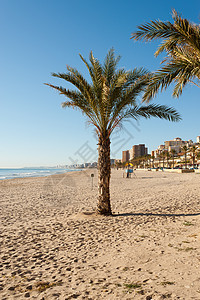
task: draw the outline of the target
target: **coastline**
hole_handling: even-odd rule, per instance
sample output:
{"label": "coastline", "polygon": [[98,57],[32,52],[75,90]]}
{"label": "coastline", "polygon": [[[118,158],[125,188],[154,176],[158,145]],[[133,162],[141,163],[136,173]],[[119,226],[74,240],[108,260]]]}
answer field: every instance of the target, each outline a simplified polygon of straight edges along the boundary
{"label": "coastline", "polygon": [[[79,172],[72,172],[44,177],[19,178],[0,181],[0,225],[1,260],[0,273],[0,298],[10,299],[14,298],[49,299],[145,299],[150,295],[154,299],[198,299],[199,295],[200,225],[200,203],[199,178],[197,174],[184,174],[138,171],[135,177],[128,179],[122,177],[122,170],[112,170],[111,179],[111,200],[114,216],[110,217],[102,217],[90,213],[95,211],[97,200],[97,169],[89,169]],[[95,175],[92,189],[91,173]]]}
{"label": "coastline", "polygon": [[0,181],[3,180],[15,179],[26,178],[30,178],[35,177],[33,178],[40,177],[45,177],[59,174],[63,174],[67,173],[72,172],[82,171],[84,169],[70,169],[50,168],[46,169],[40,168],[27,168],[7,169],[3,168],[1,169],[0,170]]}

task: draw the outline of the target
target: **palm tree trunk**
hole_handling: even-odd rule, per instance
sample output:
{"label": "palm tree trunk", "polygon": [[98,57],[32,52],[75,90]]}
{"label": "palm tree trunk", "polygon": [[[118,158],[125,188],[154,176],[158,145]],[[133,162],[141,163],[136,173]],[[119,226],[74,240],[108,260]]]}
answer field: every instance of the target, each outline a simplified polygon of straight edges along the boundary
{"label": "palm tree trunk", "polygon": [[110,192],[109,188],[111,171],[110,162],[110,139],[108,135],[104,135],[106,136],[101,136],[99,137],[98,150],[99,157],[98,158],[98,181],[99,179],[98,186],[98,201],[97,210],[99,214],[106,215],[112,215],[111,207],[110,202]]}
{"label": "palm tree trunk", "polygon": [[187,156],[185,152],[185,170],[187,168],[187,164],[186,160]]}

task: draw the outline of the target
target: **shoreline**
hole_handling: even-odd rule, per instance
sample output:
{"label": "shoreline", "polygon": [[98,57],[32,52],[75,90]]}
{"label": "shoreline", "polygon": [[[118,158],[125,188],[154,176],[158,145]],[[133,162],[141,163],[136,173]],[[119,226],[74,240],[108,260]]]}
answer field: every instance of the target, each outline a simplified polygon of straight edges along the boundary
{"label": "shoreline", "polygon": [[[52,176],[57,175],[63,175],[67,173],[70,173],[82,171],[85,169],[73,169],[75,170],[70,169],[66,169],[66,170],[70,170],[62,173],[59,173],[58,171],[58,173],[46,175],[42,175],[42,176],[38,174],[38,175],[27,176],[21,177],[23,176],[19,177],[9,178],[0,179],[0,182],[6,180],[20,179],[29,178],[40,178]],[[20,169],[18,170],[22,170],[24,169]],[[12,168],[11,170],[13,170]],[[42,172],[42,169],[41,170]]]}

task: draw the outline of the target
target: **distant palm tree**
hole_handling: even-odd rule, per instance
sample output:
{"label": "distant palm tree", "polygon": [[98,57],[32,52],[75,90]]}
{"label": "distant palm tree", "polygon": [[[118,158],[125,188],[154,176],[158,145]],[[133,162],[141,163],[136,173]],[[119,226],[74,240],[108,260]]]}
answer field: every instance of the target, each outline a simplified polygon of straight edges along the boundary
{"label": "distant palm tree", "polygon": [[153,155],[151,156],[152,162],[152,168],[154,168],[154,166],[155,156]]}
{"label": "distant palm tree", "polygon": [[63,87],[50,84],[46,84],[68,98],[61,106],[79,109],[88,118],[90,123],[95,127],[98,138],[98,171],[99,175],[98,182],[98,202],[97,209],[98,213],[105,215],[111,215],[110,194],[110,178],[111,174],[110,161],[110,137],[112,132],[125,120],[131,117],[136,120],[140,117],[148,118],[155,117],[172,121],[179,121],[180,117],[175,109],[162,105],[141,105],[136,102],[138,96],[143,93],[148,81],[150,74],[145,70],[141,68],[130,71],[123,69],[117,69],[117,65],[119,61],[120,57],[115,57],[113,48],[108,53],[103,65],[94,57],[92,51],[90,54],[89,63],[80,55],[88,70],[91,78],[91,84],[84,78],[79,71],[69,66],[66,73],[53,73],[52,76],[65,80],[75,86],[76,90],[67,89]]}
{"label": "distant palm tree", "polygon": [[195,159],[197,152],[198,146],[197,148],[194,144],[190,149],[190,150],[192,153],[192,158],[193,170],[194,168],[195,163]]}
{"label": "distant palm tree", "polygon": [[165,63],[162,68],[155,72],[152,77],[143,98],[145,100],[149,100],[154,97],[161,87],[161,91],[169,86],[172,82],[175,83],[175,87],[173,91],[173,96],[178,97],[181,95],[183,87],[188,83],[193,83],[199,87],[200,75],[200,26],[188,21],[187,19],[183,19],[174,9],[172,17],[173,17],[174,23],[168,22],[163,22],[159,20],[150,22],[140,26],[138,26],[138,31],[132,34],[132,38],[136,40],[141,40],[150,41],[156,39],[163,39],[158,49],[155,53],[155,57],[164,51],[167,53],[167,57],[161,63]]}
{"label": "distant palm tree", "polygon": [[198,151],[196,155],[197,159],[197,165],[199,169],[198,161],[200,158],[200,152]]}
{"label": "distant palm tree", "polygon": [[170,154],[166,149],[165,154],[167,161],[167,167],[169,167],[169,162]]}
{"label": "distant palm tree", "polygon": [[160,153],[157,155],[158,159],[158,165],[160,169],[161,167],[162,154]]}
{"label": "distant palm tree", "polygon": [[149,154],[145,154],[143,157],[143,166],[145,169],[146,165],[148,168],[150,156]]}
{"label": "distant palm tree", "polygon": [[177,153],[175,149],[172,149],[171,152],[173,163],[173,170],[174,168],[174,158]]}
{"label": "distant palm tree", "polygon": [[161,153],[162,160],[163,164],[163,168],[164,168],[165,162],[164,164],[166,155],[166,150],[163,150]]}
{"label": "distant palm tree", "polygon": [[189,149],[185,144],[182,148],[183,152],[184,152],[185,160],[185,170],[187,167],[187,154]]}

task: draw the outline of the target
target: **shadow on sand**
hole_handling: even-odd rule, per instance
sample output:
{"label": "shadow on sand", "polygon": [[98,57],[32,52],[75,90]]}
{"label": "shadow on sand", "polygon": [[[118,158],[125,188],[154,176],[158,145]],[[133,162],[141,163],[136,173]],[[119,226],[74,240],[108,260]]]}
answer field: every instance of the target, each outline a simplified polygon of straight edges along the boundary
{"label": "shadow on sand", "polygon": [[115,214],[111,215],[114,217],[127,216],[154,216],[171,217],[179,217],[186,216],[184,217],[189,216],[199,216],[200,214],[200,213],[190,213],[186,214],[182,213],[178,214],[174,213],[120,213],[122,214],[118,213],[120,214]]}

